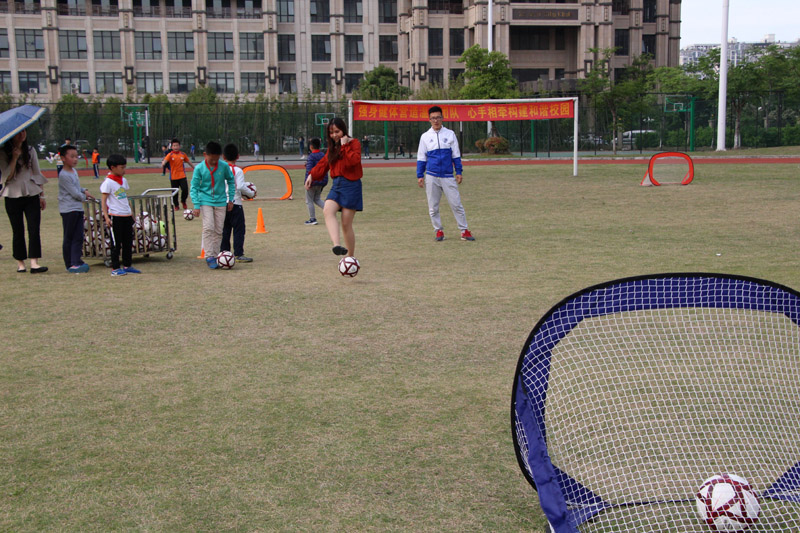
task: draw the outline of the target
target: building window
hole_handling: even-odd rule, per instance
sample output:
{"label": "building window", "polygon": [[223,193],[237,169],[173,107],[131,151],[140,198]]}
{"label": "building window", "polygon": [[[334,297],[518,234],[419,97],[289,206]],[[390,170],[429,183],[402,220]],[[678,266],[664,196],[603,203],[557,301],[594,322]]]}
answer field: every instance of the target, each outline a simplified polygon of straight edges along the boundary
{"label": "building window", "polygon": [[312,92],[316,93],[323,92],[330,92],[331,79],[330,74],[312,74]]}
{"label": "building window", "polygon": [[432,68],[428,70],[428,82],[432,85],[438,86],[440,87],[444,85],[444,70],[439,68]]}
{"label": "building window", "polygon": [[96,75],[96,93],[103,94],[123,94],[123,85],[122,74],[110,72],[98,72]]}
{"label": "building window", "polygon": [[344,22],[349,23],[361,23],[363,20],[363,4],[361,0],[344,0]]}
{"label": "building window", "polygon": [[119,32],[111,31],[94,31],[94,59],[121,59],[120,36]]}
{"label": "building window", "polygon": [[379,16],[379,23],[397,23],[397,0],[379,0],[378,4]]}
{"label": "building window", "polygon": [[17,54],[17,58],[44,58],[44,43],[42,30],[28,29],[16,29],[15,31]]}
{"label": "building window", "polygon": [[556,68],[554,71],[554,79],[558,80],[562,80],[566,77],[565,73],[565,69],[561,68]]}
{"label": "building window", "polygon": [[60,58],[65,59],[87,59],[87,46],[85,32],[81,30],[59,30],[58,35]]}
{"label": "building window", "polygon": [[512,69],[512,76],[516,79],[518,83],[531,82],[537,81],[541,79],[549,79],[549,69],[544,69]]}
{"label": "building window", "polygon": [[[194,59],[194,45],[192,32],[168,32],[168,58],[178,60],[187,60]],[[209,45],[209,52],[210,50],[210,43]]]}
{"label": "building window", "polygon": [[278,80],[280,93],[297,93],[296,74],[280,74]]}
{"label": "building window", "polygon": [[22,71],[18,73],[19,81],[19,89],[20,93],[47,93],[47,77],[45,72],[36,72]]}
{"label": "building window", "polygon": [[231,18],[232,14],[231,9],[230,0],[206,0],[206,12],[208,18]]}
{"label": "building window", "polygon": [[166,0],[166,8],[165,13],[167,17],[176,18],[190,18],[192,14],[191,0]]}
{"label": "building window", "polygon": [[566,32],[565,28],[558,27],[554,28],[555,34],[555,50],[566,50]]}
{"label": "building window", "polygon": [[428,5],[429,13],[440,14],[463,14],[463,0],[429,0]]}
{"label": "building window", "polygon": [[61,88],[62,94],[78,93],[83,94],[90,94],[90,90],[88,73],[84,72],[61,72]]}
{"label": "building window", "polygon": [[294,0],[277,0],[278,22],[294,22]]}
{"label": "building window", "polygon": [[331,43],[329,35],[311,35],[312,55],[312,61],[331,61]]}
{"label": "building window", "polygon": [[622,56],[626,56],[630,55],[630,45],[629,47],[630,37],[629,39],[630,31],[627,29],[616,29],[615,32],[615,46],[616,48],[615,55]]}
{"label": "building window", "polygon": [[656,22],[657,10],[657,0],[644,0],[643,5],[643,22],[648,23],[652,23]]}
{"label": "building window", "polygon": [[360,83],[363,78],[363,74],[345,74],[344,78],[345,84],[345,93],[351,93],[357,89]]}
{"label": "building window", "polygon": [[513,26],[510,29],[510,50],[549,50],[550,38],[550,32],[549,28],[537,27]]}
{"label": "building window", "polygon": [[295,35],[291,34],[292,35],[278,35],[278,61],[295,61],[296,56],[295,49]]}
{"label": "building window", "polygon": [[449,40],[450,56],[461,56],[465,49],[464,43],[465,43],[464,39],[465,33],[463,28],[451,28],[449,31]]}
{"label": "building window", "polygon": [[449,74],[449,78],[452,82],[452,80],[457,80],[459,76],[463,75],[465,71],[465,69],[450,69]]}
{"label": "building window", "polygon": [[133,0],[133,12],[135,17],[160,17],[161,12],[158,0]]}
{"label": "building window", "polygon": [[235,80],[233,72],[217,72],[209,74],[209,85],[216,93],[235,93]]}
{"label": "building window", "polygon": [[86,8],[84,0],[58,0],[57,5],[57,11],[59,15],[84,16],[86,15]]}
{"label": "building window", "polygon": [[642,35],[642,54],[650,54],[655,60],[656,54],[656,35]]}
{"label": "building window", "polygon": [[612,0],[612,13],[615,15],[628,15],[630,10],[630,0]]}
{"label": "building window", "polygon": [[351,61],[362,62],[364,59],[364,54],[363,39],[361,35],[354,36],[346,35],[345,38],[345,61]]}
{"label": "building window", "polygon": [[136,59],[153,60],[157,60],[162,58],[162,46],[160,33],[156,32],[134,32],[135,53]]}
{"label": "building window", "polygon": [[109,0],[92,0],[92,16],[118,16],[119,12],[117,4],[119,3],[115,0],[113,3]]}
{"label": "building window", "polygon": [[326,23],[330,21],[330,0],[310,0],[310,22],[314,23],[317,22]]}
{"label": "building window", "polygon": [[240,33],[240,59],[245,60],[264,60],[264,38],[263,33]]}
{"label": "building window", "polygon": [[398,60],[398,39],[396,35],[379,35],[379,59],[382,63],[384,61],[395,62]]}
{"label": "building window", "polygon": [[17,0],[16,2],[5,2],[5,4],[13,5],[13,12],[16,14],[41,14],[41,6],[39,1],[30,0],[26,0],[22,1]]}
{"label": "building window", "polygon": [[265,79],[265,74],[262,72],[243,72],[241,75],[241,92],[246,93],[259,93],[264,92],[266,88]]}
{"label": "building window", "polygon": [[159,72],[155,73],[150,72],[146,73],[138,73],[136,76],[136,80],[137,92],[140,94],[154,94],[163,92],[163,83],[162,74]]}
{"label": "building window", "polygon": [[208,60],[234,60],[234,55],[233,34],[229,32],[220,32],[216,33],[210,32],[207,37],[208,53]]}
{"label": "building window", "polygon": [[2,28],[4,29],[0,29],[0,58],[8,58],[10,53],[8,34],[7,29]]}
{"label": "building window", "polygon": [[263,13],[262,8],[262,0],[237,0],[237,17],[246,19],[255,18],[261,18]]}
{"label": "building window", "polygon": [[12,86],[11,71],[0,71],[0,93],[8,93],[12,92]]}
{"label": "building window", "polygon": [[170,93],[176,94],[179,93],[187,93],[191,91],[195,88],[195,77],[194,73],[179,72],[175,73],[174,72],[169,74]]}
{"label": "building window", "polygon": [[429,28],[428,33],[428,56],[443,56],[443,28]]}

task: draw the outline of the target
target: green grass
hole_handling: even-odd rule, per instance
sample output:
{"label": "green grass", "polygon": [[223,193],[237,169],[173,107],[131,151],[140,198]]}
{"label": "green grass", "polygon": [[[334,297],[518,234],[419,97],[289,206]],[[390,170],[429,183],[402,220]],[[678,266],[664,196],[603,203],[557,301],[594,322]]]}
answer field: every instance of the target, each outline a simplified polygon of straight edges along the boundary
{"label": "green grass", "polygon": [[[355,217],[361,273],[353,280],[340,277],[324,226],[304,227],[307,212],[298,190],[293,201],[248,203],[246,252],[256,260],[227,272],[209,271],[199,259],[201,221],[177,221],[178,250],[172,262],[159,255],[133,262],[144,274],[116,279],[96,260],[87,276],[64,273],[55,182],[47,186],[51,202],[43,219],[44,275],[16,274],[7,223],[0,234],[0,310],[4,343],[0,358],[0,531],[62,530],[543,531],[545,526],[534,492],[521,475],[514,456],[509,421],[511,386],[519,351],[536,320],[561,298],[586,286],[619,277],[664,271],[706,271],[746,274],[800,288],[796,249],[797,165],[699,165],[691,187],[639,188],[644,164],[581,166],[579,177],[571,177],[571,166],[486,166],[467,168],[461,192],[476,242],[460,242],[449,208],[442,206],[447,241],[434,243],[424,194],[410,169],[365,169],[365,211]],[[161,174],[129,176],[134,192],[163,184]],[[257,207],[263,208],[268,235],[254,235]],[[82,180],[95,193],[99,182]],[[299,187],[301,173],[291,172]]]}

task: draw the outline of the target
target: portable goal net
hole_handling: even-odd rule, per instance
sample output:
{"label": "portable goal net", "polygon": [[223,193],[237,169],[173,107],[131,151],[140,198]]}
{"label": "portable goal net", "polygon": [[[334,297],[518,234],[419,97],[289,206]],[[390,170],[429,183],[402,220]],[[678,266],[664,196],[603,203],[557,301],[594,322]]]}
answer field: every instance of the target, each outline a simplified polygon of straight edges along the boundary
{"label": "portable goal net", "polygon": [[714,529],[699,519],[695,497],[703,481],[714,475],[729,474],[746,477],[760,502],[760,514],[746,531],[800,531],[800,293],[764,280],[716,274],[662,274],[613,281],[586,289],[563,300],[540,320],[524,345],[514,380],[512,407],[512,434],[521,470],[539,494],[540,504],[553,532],[708,532]]}

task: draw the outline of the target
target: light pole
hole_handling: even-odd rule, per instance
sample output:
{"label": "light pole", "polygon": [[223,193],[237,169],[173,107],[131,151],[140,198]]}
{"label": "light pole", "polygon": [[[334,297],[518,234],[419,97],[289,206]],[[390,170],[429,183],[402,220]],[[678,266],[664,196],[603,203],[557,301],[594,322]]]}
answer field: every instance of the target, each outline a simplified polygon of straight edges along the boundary
{"label": "light pole", "polygon": [[728,64],[728,26],[729,0],[723,0],[722,27],[722,36],[720,62],[719,96],[718,107],[718,122],[717,151],[726,151],[726,116]]}

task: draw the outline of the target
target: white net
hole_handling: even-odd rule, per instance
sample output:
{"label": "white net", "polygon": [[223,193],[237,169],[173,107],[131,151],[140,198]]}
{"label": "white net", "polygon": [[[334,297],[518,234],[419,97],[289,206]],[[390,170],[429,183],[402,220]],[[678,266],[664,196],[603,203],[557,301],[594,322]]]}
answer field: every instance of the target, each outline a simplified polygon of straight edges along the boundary
{"label": "white net", "polygon": [[565,301],[538,325],[522,355],[517,380],[533,407],[532,413],[514,413],[515,435],[521,462],[530,479],[542,465],[538,453],[530,456],[526,424],[542,434],[568,511],[568,531],[616,532],[625,531],[712,531],[698,516],[695,495],[705,479],[717,474],[735,474],[747,478],[762,504],[759,518],[747,531],[800,531],[800,367],[800,301],[795,293],[752,280],[704,275],[649,278],[616,282]]}

